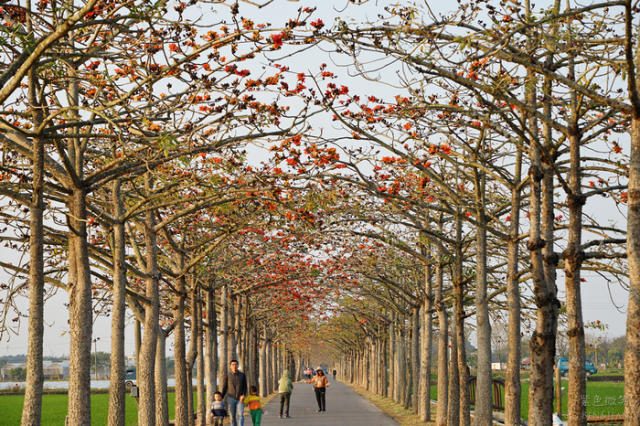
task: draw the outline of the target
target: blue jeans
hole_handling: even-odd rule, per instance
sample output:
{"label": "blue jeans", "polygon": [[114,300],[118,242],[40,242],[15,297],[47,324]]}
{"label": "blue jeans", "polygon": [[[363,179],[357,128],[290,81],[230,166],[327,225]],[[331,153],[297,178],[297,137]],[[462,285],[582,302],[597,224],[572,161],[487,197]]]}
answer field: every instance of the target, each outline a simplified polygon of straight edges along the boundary
{"label": "blue jeans", "polygon": [[230,396],[227,396],[227,400],[230,418],[231,418],[231,426],[244,426],[244,404],[240,401]]}

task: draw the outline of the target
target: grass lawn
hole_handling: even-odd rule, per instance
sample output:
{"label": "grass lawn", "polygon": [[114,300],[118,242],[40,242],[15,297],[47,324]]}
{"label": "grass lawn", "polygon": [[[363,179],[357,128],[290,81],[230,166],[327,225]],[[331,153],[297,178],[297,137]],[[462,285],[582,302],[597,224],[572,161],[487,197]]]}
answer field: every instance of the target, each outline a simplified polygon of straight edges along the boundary
{"label": "grass lawn", "polygon": [[[67,413],[68,399],[67,394],[45,394],[43,397],[42,420],[41,426],[57,426],[64,425],[65,419]],[[20,424],[24,395],[0,395],[0,426],[9,425],[13,426]],[[107,425],[108,413],[108,405],[109,397],[108,393],[95,393],[91,395],[91,401],[92,425],[99,426]],[[137,401],[127,393],[125,401],[126,426],[137,425]],[[168,393],[169,415],[169,419],[174,419],[175,407],[175,392]],[[274,393],[262,399],[265,406],[277,393]],[[194,392],[194,402],[197,408],[197,397]],[[250,420],[245,418],[245,424],[250,424]]]}
{"label": "grass lawn", "polygon": [[[587,395],[586,399],[587,415],[607,415],[622,414],[624,410],[623,400],[624,388],[624,383],[614,382],[591,382],[587,381]],[[527,419],[528,413],[528,402],[529,382],[522,382],[522,399],[521,403],[522,417]],[[562,379],[563,395],[562,402],[563,414],[567,414],[567,405],[568,381]]]}
{"label": "grass lawn", "polygon": [[[56,426],[63,425],[65,420],[68,403],[68,396],[65,394],[45,394],[43,397],[42,420],[42,426]],[[16,425],[20,424],[24,395],[0,395],[0,412],[3,414],[0,417],[0,425]],[[108,403],[109,397],[108,393],[91,394],[92,425],[101,426],[107,424],[108,412]],[[125,402],[126,420],[126,425],[137,425],[137,403],[133,397],[127,394]],[[169,415],[170,419],[174,419],[175,393],[169,393]]]}
{"label": "grass lawn", "polygon": [[[623,402],[624,383],[612,382],[587,382],[587,415],[604,415],[623,414]],[[417,415],[399,405],[389,398],[382,397],[367,391],[365,389],[358,386],[351,385],[356,391],[364,396],[388,415],[396,420],[402,425],[433,425],[433,423],[425,423],[420,421]],[[525,419],[528,417],[528,400],[529,382],[522,382],[521,416]],[[567,413],[567,396],[568,382],[564,379],[561,384],[564,388],[563,395],[563,413]],[[430,396],[432,400],[437,400],[437,388],[434,384],[430,390]],[[435,405],[432,405],[432,418],[435,418]]]}

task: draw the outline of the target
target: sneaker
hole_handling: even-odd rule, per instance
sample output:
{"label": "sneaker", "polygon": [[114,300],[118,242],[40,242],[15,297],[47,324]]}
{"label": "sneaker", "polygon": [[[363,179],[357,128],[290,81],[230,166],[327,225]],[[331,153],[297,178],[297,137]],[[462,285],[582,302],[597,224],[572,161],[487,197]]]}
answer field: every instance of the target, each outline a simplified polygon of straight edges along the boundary
{"label": "sneaker", "polygon": [[283,417],[282,413],[281,415],[280,413],[279,418],[282,419]]}
{"label": "sneaker", "polygon": [[287,419],[291,417],[287,414],[285,417],[286,417]]}

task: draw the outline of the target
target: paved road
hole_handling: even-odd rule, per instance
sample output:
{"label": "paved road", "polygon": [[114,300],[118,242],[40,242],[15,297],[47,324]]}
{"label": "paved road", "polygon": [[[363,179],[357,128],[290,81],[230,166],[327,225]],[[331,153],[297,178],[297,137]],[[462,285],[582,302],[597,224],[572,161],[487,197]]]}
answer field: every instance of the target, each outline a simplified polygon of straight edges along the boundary
{"label": "paved road", "polygon": [[[270,403],[265,406],[261,424],[265,426],[277,425],[316,426],[395,426],[399,424],[383,413],[376,407],[343,383],[333,380],[326,393],[326,412],[319,413],[312,385],[304,383],[296,383],[291,398],[290,413],[291,419],[279,419],[279,409],[280,399],[277,395]],[[250,426],[252,422],[248,414],[245,418],[245,425]]]}

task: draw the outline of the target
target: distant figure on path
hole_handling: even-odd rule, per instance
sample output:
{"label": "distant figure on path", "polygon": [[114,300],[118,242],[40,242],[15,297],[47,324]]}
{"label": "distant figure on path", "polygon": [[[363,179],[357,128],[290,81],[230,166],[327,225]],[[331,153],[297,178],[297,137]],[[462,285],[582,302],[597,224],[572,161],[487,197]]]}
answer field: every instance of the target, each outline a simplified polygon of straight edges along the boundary
{"label": "distant figure on path", "polygon": [[304,381],[307,383],[313,383],[316,398],[318,405],[318,412],[322,412],[326,411],[326,388],[330,385],[324,372],[322,368],[319,367],[316,372],[316,375],[310,380]]}
{"label": "distant figure on path", "polygon": [[279,379],[279,383],[278,390],[280,397],[280,407],[279,416],[282,420],[283,416],[283,407],[284,409],[284,414],[286,418],[290,418],[289,413],[290,400],[293,387],[292,381],[289,374],[289,370],[284,369],[281,378]]}
{"label": "distant figure on path", "polygon": [[258,391],[257,387],[252,385],[250,388],[250,395],[244,399],[244,404],[248,406],[252,420],[253,426],[260,426],[261,422],[262,412],[262,403],[258,395]]}
{"label": "distant figure on path", "polygon": [[334,368],[332,372],[333,376],[333,380],[335,381],[336,380],[336,376],[337,372],[335,368]]}
{"label": "distant figure on path", "polygon": [[223,385],[222,395],[227,397],[227,400],[232,426],[244,426],[244,407],[243,402],[247,394],[247,384],[245,374],[239,370],[239,364],[237,360],[234,359],[230,361],[230,372],[227,372]]}
{"label": "distant figure on path", "polygon": [[224,419],[227,415],[227,409],[226,404],[223,400],[223,395],[219,392],[214,392],[214,400],[211,407],[211,417],[213,421],[213,426],[222,426],[224,422]]}

